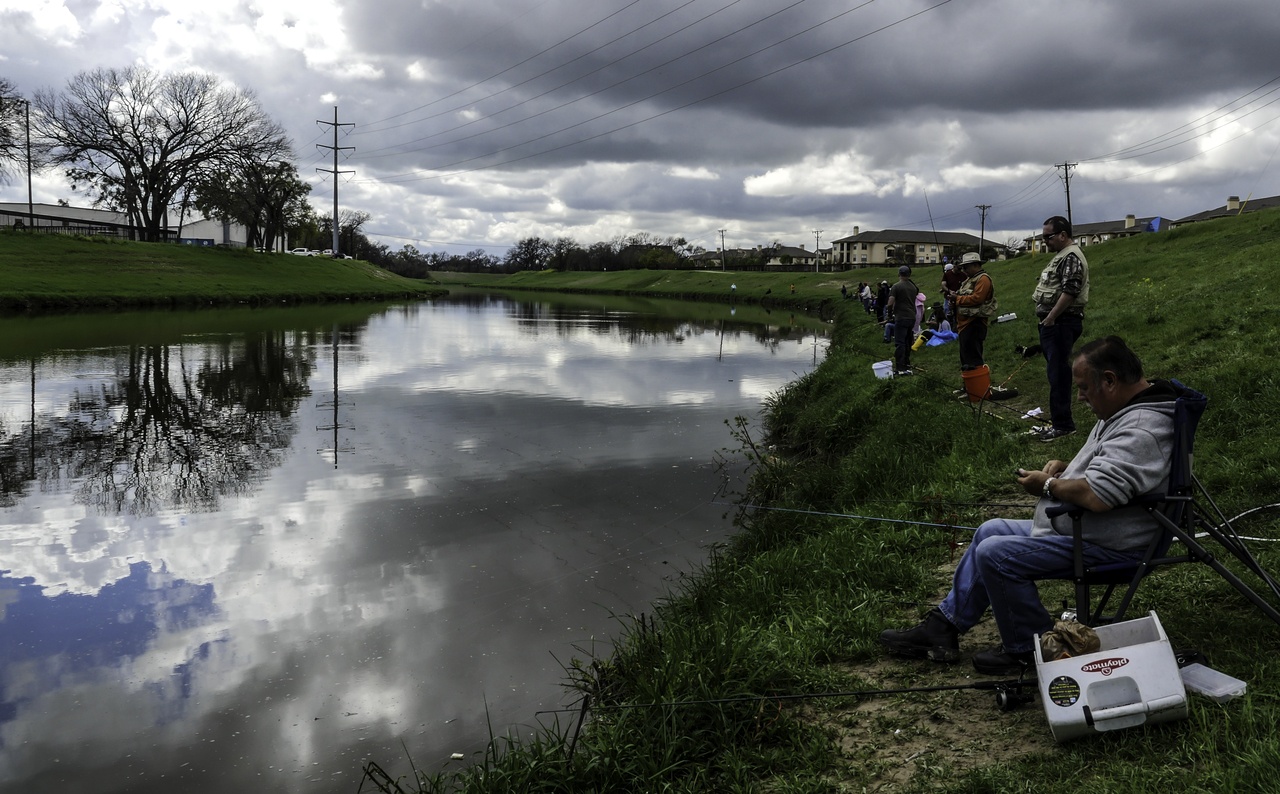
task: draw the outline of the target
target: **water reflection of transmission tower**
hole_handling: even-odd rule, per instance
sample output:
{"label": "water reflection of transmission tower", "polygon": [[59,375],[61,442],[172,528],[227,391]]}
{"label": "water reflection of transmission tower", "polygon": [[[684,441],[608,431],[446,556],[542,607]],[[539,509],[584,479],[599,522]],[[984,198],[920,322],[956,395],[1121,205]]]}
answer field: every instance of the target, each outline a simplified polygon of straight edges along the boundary
{"label": "water reflection of transmission tower", "polygon": [[[342,403],[339,396],[339,334],[336,324],[332,331],[332,399],[318,403],[317,408],[332,408],[331,424],[318,426],[316,431],[332,431],[332,446],[318,450],[320,454],[325,455],[332,454],[334,467],[337,470],[340,453],[354,451],[349,447],[342,446],[339,439],[339,429],[349,429],[350,425],[345,425],[339,422],[339,407]],[[344,405],[352,406],[349,402]]]}

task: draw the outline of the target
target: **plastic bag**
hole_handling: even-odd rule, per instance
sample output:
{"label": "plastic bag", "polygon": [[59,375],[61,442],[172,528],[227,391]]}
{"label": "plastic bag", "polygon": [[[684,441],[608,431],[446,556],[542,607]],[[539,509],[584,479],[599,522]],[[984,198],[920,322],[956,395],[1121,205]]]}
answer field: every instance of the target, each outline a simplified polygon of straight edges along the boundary
{"label": "plastic bag", "polygon": [[1100,641],[1095,631],[1090,627],[1075,620],[1061,620],[1056,622],[1053,629],[1040,637],[1042,659],[1047,662],[1093,653],[1100,649]]}

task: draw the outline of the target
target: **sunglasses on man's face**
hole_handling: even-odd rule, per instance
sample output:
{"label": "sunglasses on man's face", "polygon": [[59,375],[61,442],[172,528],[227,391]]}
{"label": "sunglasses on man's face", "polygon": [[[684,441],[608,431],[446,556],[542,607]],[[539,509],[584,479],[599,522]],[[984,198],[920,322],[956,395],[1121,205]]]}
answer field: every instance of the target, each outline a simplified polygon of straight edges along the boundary
{"label": "sunglasses on man's face", "polygon": [[1053,233],[1043,234],[1042,237],[1043,240],[1047,241],[1059,235],[1062,232],[1055,232]]}

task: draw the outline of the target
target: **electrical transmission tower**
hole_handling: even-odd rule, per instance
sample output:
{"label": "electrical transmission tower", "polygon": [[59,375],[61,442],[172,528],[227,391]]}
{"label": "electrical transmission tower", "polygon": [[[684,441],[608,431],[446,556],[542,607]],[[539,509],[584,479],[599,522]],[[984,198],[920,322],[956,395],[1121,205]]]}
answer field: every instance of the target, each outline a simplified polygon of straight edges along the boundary
{"label": "electrical transmission tower", "polygon": [[331,248],[335,259],[340,256],[339,239],[338,184],[338,175],[344,173],[354,173],[354,171],[339,171],[338,166],[338,160],[339,152],[343,150],[354,150],[354,147],[338,147],[338,135],[340,127],[353,127],[354,123],[338,123],[338,107],[334,105],[334,120],[330,122],[317,119],[317,124],[333,127],[333,146],[317,144],[317,148],[333,150],[333,169],[316,168],[321,172],[333,174],[333,198],[332,243]]}

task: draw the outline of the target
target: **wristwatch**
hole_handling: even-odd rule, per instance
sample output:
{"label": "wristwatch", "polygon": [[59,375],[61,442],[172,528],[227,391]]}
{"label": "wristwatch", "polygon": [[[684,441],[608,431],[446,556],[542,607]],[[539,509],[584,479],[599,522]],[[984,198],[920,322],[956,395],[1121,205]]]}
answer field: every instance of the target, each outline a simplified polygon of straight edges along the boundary
{"label": "wristwatch", "polygon": [[1050,499],[1054,498],[1050,490],[1051,484],[1055,481],[1056,477],[1052,477],[1047,478],[1043,486],[1043,494],[1044,498]]}

